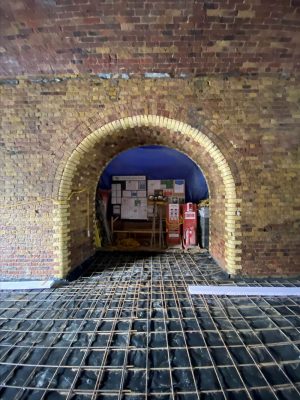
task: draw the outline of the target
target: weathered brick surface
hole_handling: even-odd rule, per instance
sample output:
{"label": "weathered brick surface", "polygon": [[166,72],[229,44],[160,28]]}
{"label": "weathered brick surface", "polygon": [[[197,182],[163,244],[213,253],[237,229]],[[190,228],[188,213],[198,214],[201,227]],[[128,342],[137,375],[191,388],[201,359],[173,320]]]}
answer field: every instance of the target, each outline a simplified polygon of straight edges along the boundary
{"label": "weathered brick surface", "polygon": [[206,1],[202,0],[69,0],[43,1],[19,0],[17,1],[2,1],[0,11],[1,18],[0,75],[11,76],[26,74],[96,73],[111,72],[141,73],[151,71],[167,72],[176,76],[182,74],[205,74],[209,72],[285,72],[298,71],[300,64],[300,6],[298,0],[255,1],[229,0]]}
{"label": "weathered brick surface", "polygon": [[[106,80],[85,76],[46,80],[39,82],[34,79],[21,79],[1,85],[1,158],[0,178],[1,186],[0,253],[1,275],[11,277],[42,277],[60,275],[57,254],[59,250],[58,233],[60,224],[63,230],[59,235],[68,241],[68,264],[71,268],[93,253],[92,236],[87,235],[87,223],[92,229],[94,185],[106,163],[121,150],[141,144],[161,143],[182,150],[199,164],[206,175],[211,193],[213,215],[211,236],[212,254],[226,267],[224,249],[226,226],[225,208],[228,202],[225,198],[223,181],[211,153],[205,153],[204,148],[182,133],[144,126],[121,129],[97,142],[87,158],[81,160],[71,180],[71,190],[80,190],[90,185],[92,190],[74,194],[59,216],[56,212],[64,167],[75,148],[89,135],[104,124],[127,116],[142,115],[158,115],[184,122],[200,130],[214,143],[224,156],[231,170],[241,213],[236,246],[241,253],[241,273],[255,275],[285,274],[290,275],[299,273],[299,219],[300,209],[299,186],[299,132],[300,110],[299,76],[284,77],[273,76],[233,77],[221,75],[189,79],[116,79]],[[65,212],[70,214],[67,224],[63,224]],[[88,201],[90,211],[88,220],[87,215]]]}

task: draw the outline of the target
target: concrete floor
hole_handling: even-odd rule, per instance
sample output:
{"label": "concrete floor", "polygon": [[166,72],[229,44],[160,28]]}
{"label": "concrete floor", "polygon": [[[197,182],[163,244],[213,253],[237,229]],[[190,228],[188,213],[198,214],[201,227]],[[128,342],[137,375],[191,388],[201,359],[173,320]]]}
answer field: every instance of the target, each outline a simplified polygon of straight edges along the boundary
{"label": "concrete floor", "polygon": [[126,400],[155,399],[165,400],[274,399],[300,400],[300,297],[284,298],[254,296],[248,297],[188,295],[187,285],[203,284],[270,285],[300,286],[300,280],[265,280],[241,279],[229,280],[207,254],[187,254],[108,253],[99,255],[84,276],[69,284],[55,289],[0,292],[0,399],[119,399]]}

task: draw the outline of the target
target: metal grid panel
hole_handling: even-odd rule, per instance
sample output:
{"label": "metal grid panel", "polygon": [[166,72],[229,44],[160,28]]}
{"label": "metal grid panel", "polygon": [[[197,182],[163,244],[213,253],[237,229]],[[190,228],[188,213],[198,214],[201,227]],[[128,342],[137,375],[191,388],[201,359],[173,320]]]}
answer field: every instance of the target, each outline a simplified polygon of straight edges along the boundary
{"label": "metal grid panel", "polygon": [[300,399],[300,302],[299,298],[211,296],[189,296],[187,285],[207,284],[299,286],[299,280],[275,279],[264,280],[242,279],[229,280],[207,253],[197,254],[119,254],[100,254],[89,272],[83,277],[62,288],[1,293],[0,318],[0,397],[6,399],[102,399],[119,400],[158,399],[162,400],[275,399]]}

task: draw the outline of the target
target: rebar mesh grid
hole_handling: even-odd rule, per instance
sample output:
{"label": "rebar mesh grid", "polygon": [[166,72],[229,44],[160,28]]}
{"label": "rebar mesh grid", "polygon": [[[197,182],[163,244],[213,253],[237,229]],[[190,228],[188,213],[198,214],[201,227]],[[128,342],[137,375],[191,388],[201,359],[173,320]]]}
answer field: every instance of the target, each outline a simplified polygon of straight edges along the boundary
{"label": "rebar mesh grid", "polygon": [[212,296],[189,296],[187,285],[207,284],[299,286],[300,280],[274,279],[265,280],[241,279],[229,280],[208,254],[185,254],[108,253],[100,254],[86,275],[66,286],[60,288],[1,293],[0,318],[0,399],[73,399],[136,400],[147,399],[174,400],[265,399],[300,399],[300,298]]}

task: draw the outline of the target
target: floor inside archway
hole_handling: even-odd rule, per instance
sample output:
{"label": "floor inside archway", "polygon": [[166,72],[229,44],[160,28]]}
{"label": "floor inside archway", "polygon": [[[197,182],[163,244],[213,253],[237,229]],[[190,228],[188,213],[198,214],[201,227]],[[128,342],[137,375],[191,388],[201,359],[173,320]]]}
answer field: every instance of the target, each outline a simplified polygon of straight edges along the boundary
{"label": "floor inside archway", "polygon": [[67,285],[53,289],[12,292],[2,292],[0,299],[0,399],[122,399],[126,400],[155,399],[213,400],[226,399],[300,399],[300,297],[249,297],[189,295],[187,286],[198,284],[300,286],[300,279],[229,279],[208,254],[194,254],[100,253],[85,275]]}

